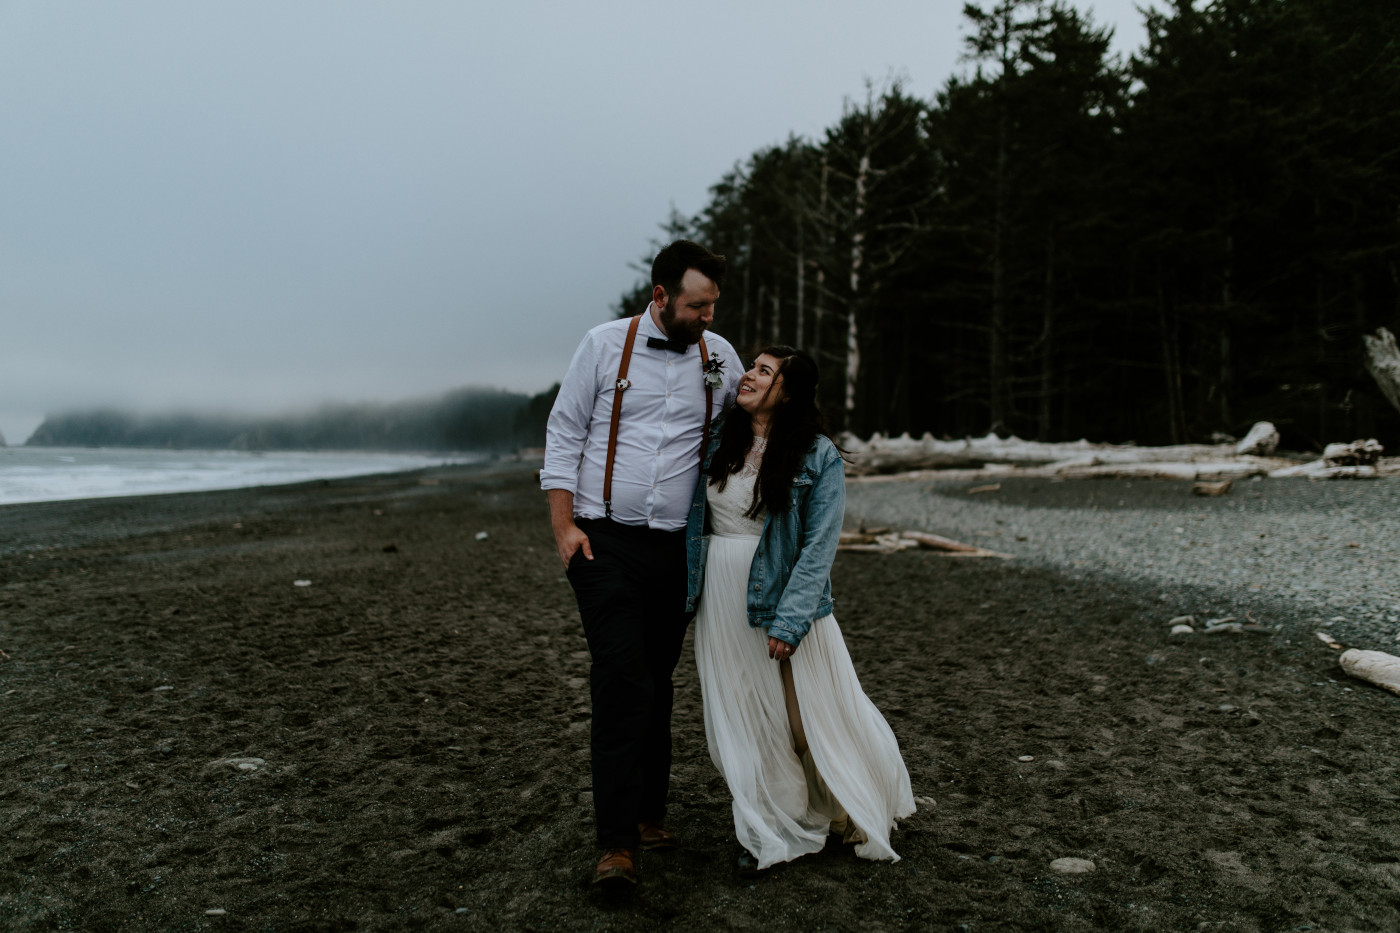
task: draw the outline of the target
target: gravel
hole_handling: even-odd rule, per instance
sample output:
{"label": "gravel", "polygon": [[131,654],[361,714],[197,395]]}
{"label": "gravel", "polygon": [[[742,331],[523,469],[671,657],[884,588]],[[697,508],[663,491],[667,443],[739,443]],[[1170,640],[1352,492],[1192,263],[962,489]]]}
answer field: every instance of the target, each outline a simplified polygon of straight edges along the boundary
{"label": "gravel", "polygon": [[1157,480],[1095,480],[1001,479],[996,491],[967,493],[985,483],[890,479],[848,481],[847,528],[883,526],[928,531],[1009,554],[1023,564],[1053,569],[1075,579],[1109,577],[1158,589],[1164,627],[1176,616],[1189,614],[1201,621],[1228,616],[1272,626],[1289,638],[1307,637],[1322,627],[1346,646],[1400,653],[1400,480],[1314,482],[1302,479],[1239,480],[1224,497],[1192,497],[1189,483]]}

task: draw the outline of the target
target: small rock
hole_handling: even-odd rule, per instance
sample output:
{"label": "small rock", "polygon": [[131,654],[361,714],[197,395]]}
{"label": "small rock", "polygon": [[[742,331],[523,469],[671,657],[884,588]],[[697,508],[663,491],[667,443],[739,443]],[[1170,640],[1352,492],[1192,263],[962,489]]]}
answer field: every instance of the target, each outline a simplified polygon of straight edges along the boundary
{"label": "small rock", "polygon": [[68,769],[69,765],[65,763],[59,763],[52,766],[50,770],[61,771]]}
{"label": "small rock", "polygon": [[176,688],[172,686],[167,685],[164,685],[153,688],[153,692],[157,692],[170,691]]}
{"label": "small rock", "polygon": [[1192,485],[1190,491],[1192,495],[1217,497],[1225,495],[1232,489],[1232,481],[1227,480],[1222,482],[1197,482]]}
{"label": "small rock", "polygon": [[1194,628],[1188,624],[1177,624],[1172,626],[1170,633],[1172,635],[1177,635],[1190,634],[1194,633]]}
{"label": "small rock", "polygon": [[213,908],[205,911],[203,915],[211,917],[221,917],[227,915],[227,910],[220,908]]}
{"label": "small rock", "polygon": [[242,758],[232,758],[218,759],[209,763],[205,768],[206,775],[226,769],[244,772],[251,772],[259,770],[266,766],[265,760],[257,757],[244,757]]}
{"label": "small rock", "polygon": [[308,587],[312,585],[312,581],[310,580],[301,579],[293,581],[293,585],[297,587]]}
{"label": "small rock", "polygon": [[923,807],[936,807],[936,802],[934,798],[927,796],[917,796],[914,798],[916,805]]}
{"label": "small rock", "polygon": [[465,907],[459,907],[453,912],[456,914],[465,914],[470,913],[470,909]]}
{"label": "small rock", "polygon": [[1195,626],[1196,622],[1194,615],[1182,615],[1169,620],[1168,626],[1183,625]]}
{"label": "small rock", "polygon": [[488,532],[482,531],[475,534],[475,540],[480,541],[487,540],[488,536]]}
{"label": "small rock", "polygon": [[1073,857],[1064,857],[1053,860],[1050,864],[1051,870],[1067,874],[1078,874],[1091,872],[1096,869],[1095,863],[1091,860]]}
{"label": "small rock", "polygon": [[1024,763],[1034,762],[1034,756],[1030,755],[1023,755],[1018,757],[1017,761]]}

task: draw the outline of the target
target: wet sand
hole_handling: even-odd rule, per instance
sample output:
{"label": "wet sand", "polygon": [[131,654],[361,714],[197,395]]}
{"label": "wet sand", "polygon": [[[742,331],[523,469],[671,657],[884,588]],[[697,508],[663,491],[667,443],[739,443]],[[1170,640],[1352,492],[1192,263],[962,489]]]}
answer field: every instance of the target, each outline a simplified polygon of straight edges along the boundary
{"label": "wet sand", "polygon": [[[7,930],[753,929],[758,930],[1384,930],[1400,928],[1400,698],[1344,678],[1326,646],[1251,636],[1171,639],[1155,590],[1085,573],[1073,578],[1025,561],[954,560],[921,553],[840,556],[833,576],[839,617],[864,685],[898,735],[917,795],[931,800],[892,837],[902,862],[862,863],[835,840],[824,852],[749,879],[737,874],[727,791],[708,758],[691,653],[679,666],[671,824],[685,844],[676,853],[644,856],[640,888],[630,898],[602,898],[588,885],[594,854],[587,762],[587,652],[529,467],[502,465],[244,491],[0,507],[0,751],[0,928]],[[1096,871],[1064,876],[1049,867],[1059,857],[1092,859]],[[219,761],[262,758],[255,771]],[[1069,482],[1044,495],[1081,496]]]}

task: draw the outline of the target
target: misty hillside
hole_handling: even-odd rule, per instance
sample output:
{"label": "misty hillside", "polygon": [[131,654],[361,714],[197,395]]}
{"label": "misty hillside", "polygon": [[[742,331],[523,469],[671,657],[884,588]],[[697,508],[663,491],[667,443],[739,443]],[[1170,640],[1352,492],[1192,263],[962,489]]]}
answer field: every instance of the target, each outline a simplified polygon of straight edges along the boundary
{"label": "misty hillside", "polygon": [[25,446],[129,447],[264,450],[331,450],[496,451],[543,445],[546,422],[558,386],[533,397],[494,389],[469,388],[453,391],[437,399],[379,405],[330,405],[310,413],[267,417],[185,414],[141,415],[110,409],[75,411],[48,416],[28,440]]}

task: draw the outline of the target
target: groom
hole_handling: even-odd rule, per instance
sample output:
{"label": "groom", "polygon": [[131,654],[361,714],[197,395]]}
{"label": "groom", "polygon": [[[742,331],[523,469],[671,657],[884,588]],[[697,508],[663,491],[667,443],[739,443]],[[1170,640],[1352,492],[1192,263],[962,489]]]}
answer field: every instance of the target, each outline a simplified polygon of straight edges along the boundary
{"label": "groom", "polygon": [[689,620],[684,610],[687,575],[684,532],[708,424],[732,403],[744,368],[730,343],[715,334],[706,335],[724,277],[725,259],[694,242],[681,239],[660,250],[652,265],[652,302],[641,316],[604,323],[589,331],[576,351],[549,418],[541,488],[546,489],[554,538],[577,600],[590,653],[592,783],[598,843],[603,850],[593,882],[623,888],[636,883],[637,850],[675,847],[677,838],[663,827],[671,761],[672,678]]}

